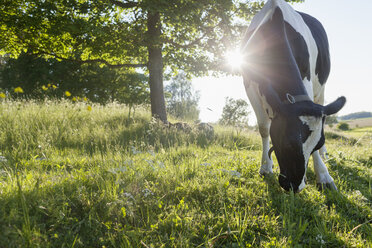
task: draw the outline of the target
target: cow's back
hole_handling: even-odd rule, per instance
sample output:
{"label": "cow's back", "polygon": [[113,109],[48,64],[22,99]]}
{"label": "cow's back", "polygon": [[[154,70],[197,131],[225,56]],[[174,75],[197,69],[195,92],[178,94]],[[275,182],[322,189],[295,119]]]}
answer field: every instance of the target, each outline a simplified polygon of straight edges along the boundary
{"label": "cow's back", "polygon": [[322,99],[324,98],[324,85],[328,77],[330,69],[329,49],[327,36],[320,22],[308,15],[294,10],[289,4],[282,0],[269,0],[264,7],[253,19],[247,31],[243,40],[243,51],[251,39],[263,24],[270,20],[275,8],[279,7],[282,12],[286,27],[287,38],[298,67],[304,85],[309,96],[317,103],[322,103]]}
{"label": "cow's back", "polygon": [[309,28],[316,43],[318,52],[316,64],[315,74],[317,75],[320,84],[323,85],[325,84],[328,78],[330,71],[330,60],[329,45],[327,35],[321,23],[315,18],[307,14],[300,12],[298,12],[302,17],[305,22]]}

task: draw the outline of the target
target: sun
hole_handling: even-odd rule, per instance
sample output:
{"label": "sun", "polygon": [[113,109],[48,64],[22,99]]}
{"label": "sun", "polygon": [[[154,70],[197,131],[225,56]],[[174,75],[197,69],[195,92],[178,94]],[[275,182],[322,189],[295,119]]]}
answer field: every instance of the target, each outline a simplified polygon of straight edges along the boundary
{"label": "sun", "polygon": [[234,50],[227,52],[225,56],[227,63],[232,69],[237,70],[235,69],[240,69],[244,61],[244,57],[240,50],[239,49],[235,49],[237,50]]}

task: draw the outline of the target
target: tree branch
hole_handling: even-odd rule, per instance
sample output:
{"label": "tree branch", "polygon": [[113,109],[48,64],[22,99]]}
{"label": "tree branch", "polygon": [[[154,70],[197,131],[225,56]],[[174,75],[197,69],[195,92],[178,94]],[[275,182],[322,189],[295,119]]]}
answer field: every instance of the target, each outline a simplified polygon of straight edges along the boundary
{"label": "tree branch", "polygon": [[96,63],[102,63],[111,68],[138,68],[147,67],[148,65],[148,63],[132,64],[128,63],[120,64],[112,64],[107,61],[103,59],[90,59],[84,60],[78,59],[64,58],[54,53],[49,53],[40,51],[37,53],[33,53],[33,55],[48,55],[61,60],[73,62],[81,64]]}
{"label": "tree branch", "polygon": [[187,44],[180,44],[168,38],[166,38],[164,39],[164,43],[167,43],[172,45],[176,47],[177,48],[189,48],[200,43],[201,40],[205,37],[206,37],[207,33],[203,33],[205,34],[201,37]]}
{"label": "tree branch", "polygon": [[[203,35],[199,38],[198,38],[187,44],[180,44],[168,38],[166,38],[164,39],[164,43],[167,43],[172,45],[176,47],[177,48],[189,48],[195,45],[201,44],[200,43],[200,41],[208,35],[217,27],[222,23],[222,19],[219,23],[211,27],[205,28],[203,29],[205,30]],[[209,31],[206,29],[210,29]]]}
{"label": "tree branch", "polygon": [[110,0],[111,3],[119,7],[124,8],[133,8],[138,6],[139,5],[138,2],[126,1],[128,2],[123,2],[116,0]]}

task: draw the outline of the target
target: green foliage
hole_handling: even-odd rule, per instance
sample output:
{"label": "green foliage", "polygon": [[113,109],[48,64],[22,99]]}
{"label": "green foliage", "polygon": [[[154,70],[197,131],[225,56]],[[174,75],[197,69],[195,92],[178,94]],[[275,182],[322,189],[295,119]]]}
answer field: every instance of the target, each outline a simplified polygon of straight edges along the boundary
{"label": "green foliage", "polygon": [[[81,64],[76,62],[66,61],[60,61],[51,58],[45,59],[34,55],[30,55],[22,53],[17,59],[7,59],[6,63],[0,67],[0,76],[2,80],[0,82],[0,88],[12,93],[14,88],[21,87],[24,91],[26,97],[35,99],[48,97],[59,98],[63,96],[65,91],[70,91],[74,96],[87,97],[94,102],[105,103],[109,101],[117,101],[131,106],[149,103],[149,91],[146,76],[129,69],[113,69],[106,66],[101,67],[94,64]],[[13,97],[18,97],[15,93]],[[51,87],[53,84],[55,88]]]}
{"label": "green foliage", "polygon": [[237,127],[238,126],[243,127],[248,125],[248,119],[249,113],[248,108],[248,104],[245,100],[241,99],[235,99],[227,97],[226,99],[225,106],[224,106],[221,118],[218,122],[223,125],[233,126]]}
{"label": "green foliage", "polygon": [[335,115],[330,115],[332,116],[327,116],[325,120],[325,124],[331,125],[334,124],[338,123],[338,117]]}
{"label": "green foliage", "polygon": [[338,124],[337,128],[341,130],[346,131],[350,129],[349,126],[349,124],[345,122],[342,122]]}
{"label": "green foliage", "polygon": [[0,180],[0,247],[189,247],[368,247],[372,245],[371,206],[372,197],[371,186],[372,180],[371,129],[360,130],[360,137],[357,146],[334,139],[326,141],[329,154],[328,167],[340,192],[325,191],[320,193],[316,188],[316,178],[311,165],[307,170],[307,186],[300,194],[284,193],[277,181],[279,169],[275,161],[273,177],[260,177],[258,172],[261,156],[259,133],[240,134],[250,146],[223,147],[226,142],[239,135],[231,128],[215,127],[215,135],[220,141],[213,140],[205,149],[197,145],[186,132],[166,128],[163,124],[151,121],[149,111],[140,111],[130,123],[123,112],[128,111],[123,105],[113,104],[104,106],[94,105],[92,111],[86,111],[84,104],[72,104],[66,101],[37,103],[21,101],[3,101],[0,105]]}
{"label": "green foliage", "polygon": [[198,102],[200,97],[198,92],[194,92],[191,82],[186,77],[185,73],[180,73],[172,80],[170,84],[165,87],[166,96],[168,96],[166,100],[167,104],[167,109],[168,113],[177,118],[183,120],[189,120],[193,121],[198,120],[199,116]]}

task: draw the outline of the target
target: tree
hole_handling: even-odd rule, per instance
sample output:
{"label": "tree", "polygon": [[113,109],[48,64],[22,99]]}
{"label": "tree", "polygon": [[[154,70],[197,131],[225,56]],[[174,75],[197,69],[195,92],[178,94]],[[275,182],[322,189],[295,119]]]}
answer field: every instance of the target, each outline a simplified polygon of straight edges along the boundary
{"label": "tree", "polygon": [[202,75],[211,70],[216,71],[223,69],[222,62],[224,53],[237,45],[248,21],[263,5],[263,1],[227,0],[119,0],[3,0],[0,9],[0,51],[10,53],[14,56],[18,56],[22,52],[60,59],[75,61],[82,64],[87,63],[100,63],[112,67],[148,69],[152,115],[167,123],[163,90],[163,73],[171,74],[180,69],[194,75]]}
{"label": "tree", "polygon": [[325,120],[325,124],[330,125],[332,125],[338,123],[337,115],[330,115],[332,116],[327,116]]}
{"label": "tree", "polygon": [[219,120],[220,124],[230,126],[247,126],[248,122],[248,117],[250,112],[248,110],[248,104],[245,100],[241,99],[236,100],[232,98],[227,97],[226,100],[221,119]]}
{"label": "tree", "polygon": [[198,92],[194,92],[191,82],[187,78],[185,73],[180,73],[175,77],[169,85],[167,85],[165,89],[168,94],[169,92],[169,97],[167,100],[167,111],[174,116],[181,119],[186,120],[198,120],[199,116],[198,102],[200,97]]}

